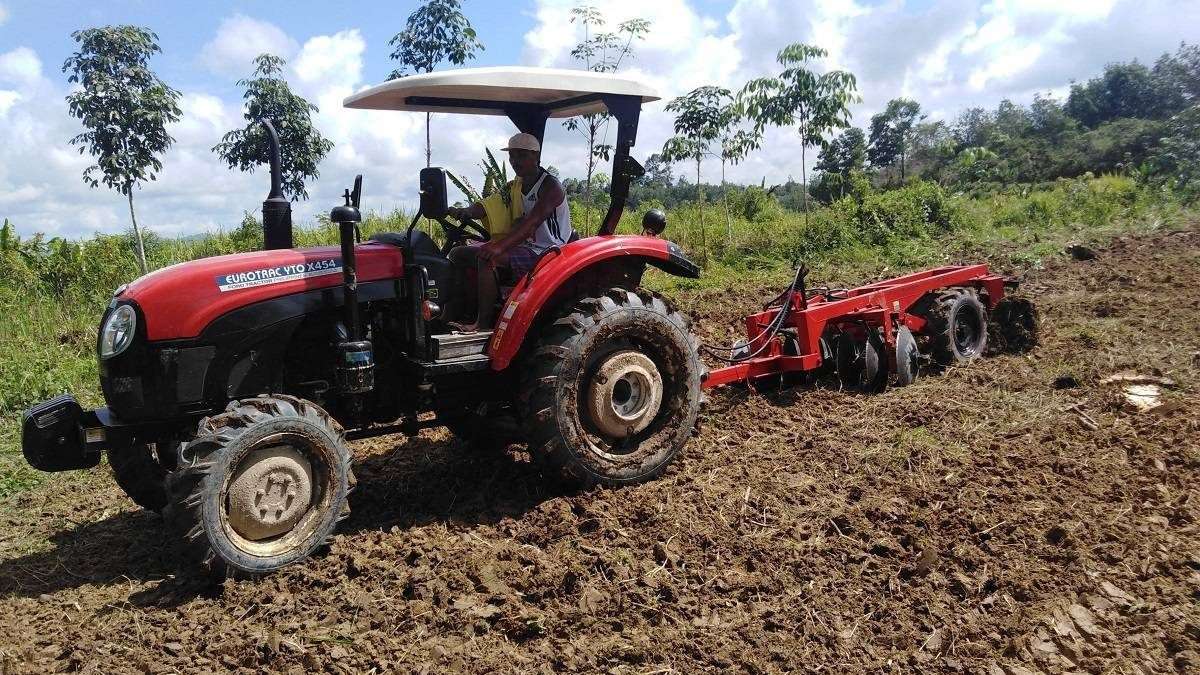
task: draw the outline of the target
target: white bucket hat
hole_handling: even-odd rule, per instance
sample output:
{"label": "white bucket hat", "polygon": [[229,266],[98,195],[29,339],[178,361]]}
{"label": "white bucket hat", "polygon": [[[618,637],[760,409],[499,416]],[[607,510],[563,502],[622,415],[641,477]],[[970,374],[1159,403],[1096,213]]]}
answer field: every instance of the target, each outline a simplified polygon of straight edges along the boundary
{"label": "white bucket hat", "polygon": [[540,152],[540,144],[538,140],[534,135],[527,133],[518,133],[510,138],[506,147],[502,148],[503,151],[508,151],[516,149]]}

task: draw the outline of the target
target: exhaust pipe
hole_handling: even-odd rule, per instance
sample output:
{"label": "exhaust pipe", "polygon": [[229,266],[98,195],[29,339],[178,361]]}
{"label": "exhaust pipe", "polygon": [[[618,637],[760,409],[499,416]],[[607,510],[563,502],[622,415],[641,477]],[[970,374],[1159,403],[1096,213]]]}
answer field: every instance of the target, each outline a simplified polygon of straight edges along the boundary
{"label": "exhaust pipe", "polygon": [[262,206],[262,219],[264,231],[264,250],[293,248],[293,239],[290,202],[284,195],[282,190],[281,159],[279,137],[270,120],[263,118],[260,122],[266,130],[269,144],[269,155],[271,174],[271,190]]}

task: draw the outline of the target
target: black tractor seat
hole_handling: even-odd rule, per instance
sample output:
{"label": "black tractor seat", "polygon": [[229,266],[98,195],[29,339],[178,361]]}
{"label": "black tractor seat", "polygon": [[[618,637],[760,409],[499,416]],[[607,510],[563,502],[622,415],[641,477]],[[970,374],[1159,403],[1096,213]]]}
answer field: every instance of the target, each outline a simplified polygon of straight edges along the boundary
{"label": "black tractor seat", "polygon": [[[414,253],[433,255],[441,255],[441,250],[431,237],[427,233],[414,228],[411,232]],[[380,232],[370,236],[368,240],[404,248],[409,244],[405,232]]]}

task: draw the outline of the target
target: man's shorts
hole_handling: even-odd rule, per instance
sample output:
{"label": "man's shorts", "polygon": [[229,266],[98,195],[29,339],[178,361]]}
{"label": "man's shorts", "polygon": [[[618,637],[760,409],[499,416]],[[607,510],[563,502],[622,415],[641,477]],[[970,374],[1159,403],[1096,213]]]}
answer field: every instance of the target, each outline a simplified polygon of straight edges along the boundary
{"label": "man's shorts", "polygon": [[519,278],[531,271],[541,254],[535,252],[526,244],[520,244],[508,250],[508,265],[512,271],[514,277]]}

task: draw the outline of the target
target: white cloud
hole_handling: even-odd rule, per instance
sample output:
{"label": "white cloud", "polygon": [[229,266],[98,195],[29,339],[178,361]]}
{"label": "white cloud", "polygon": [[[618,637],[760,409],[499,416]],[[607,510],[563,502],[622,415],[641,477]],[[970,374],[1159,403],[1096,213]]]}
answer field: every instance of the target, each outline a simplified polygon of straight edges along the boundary
{"label": "white cloud", "polygon": [[0,83],[4,83],[27,87],[38,82],[41,77],[42,67],[41,62],[34,51],[27,47],[19,47],[8,52],[0,54]]}
{"label": "white cloud", "polygon": [[214,38],[202,47],[199,57],[200,62],[211,71],[221,75],[246,76],[252,71],[252,60],[260,54],[269,53],[288,59],[297,51],[297,43],[275,24],[236,14],[222,21]]}

